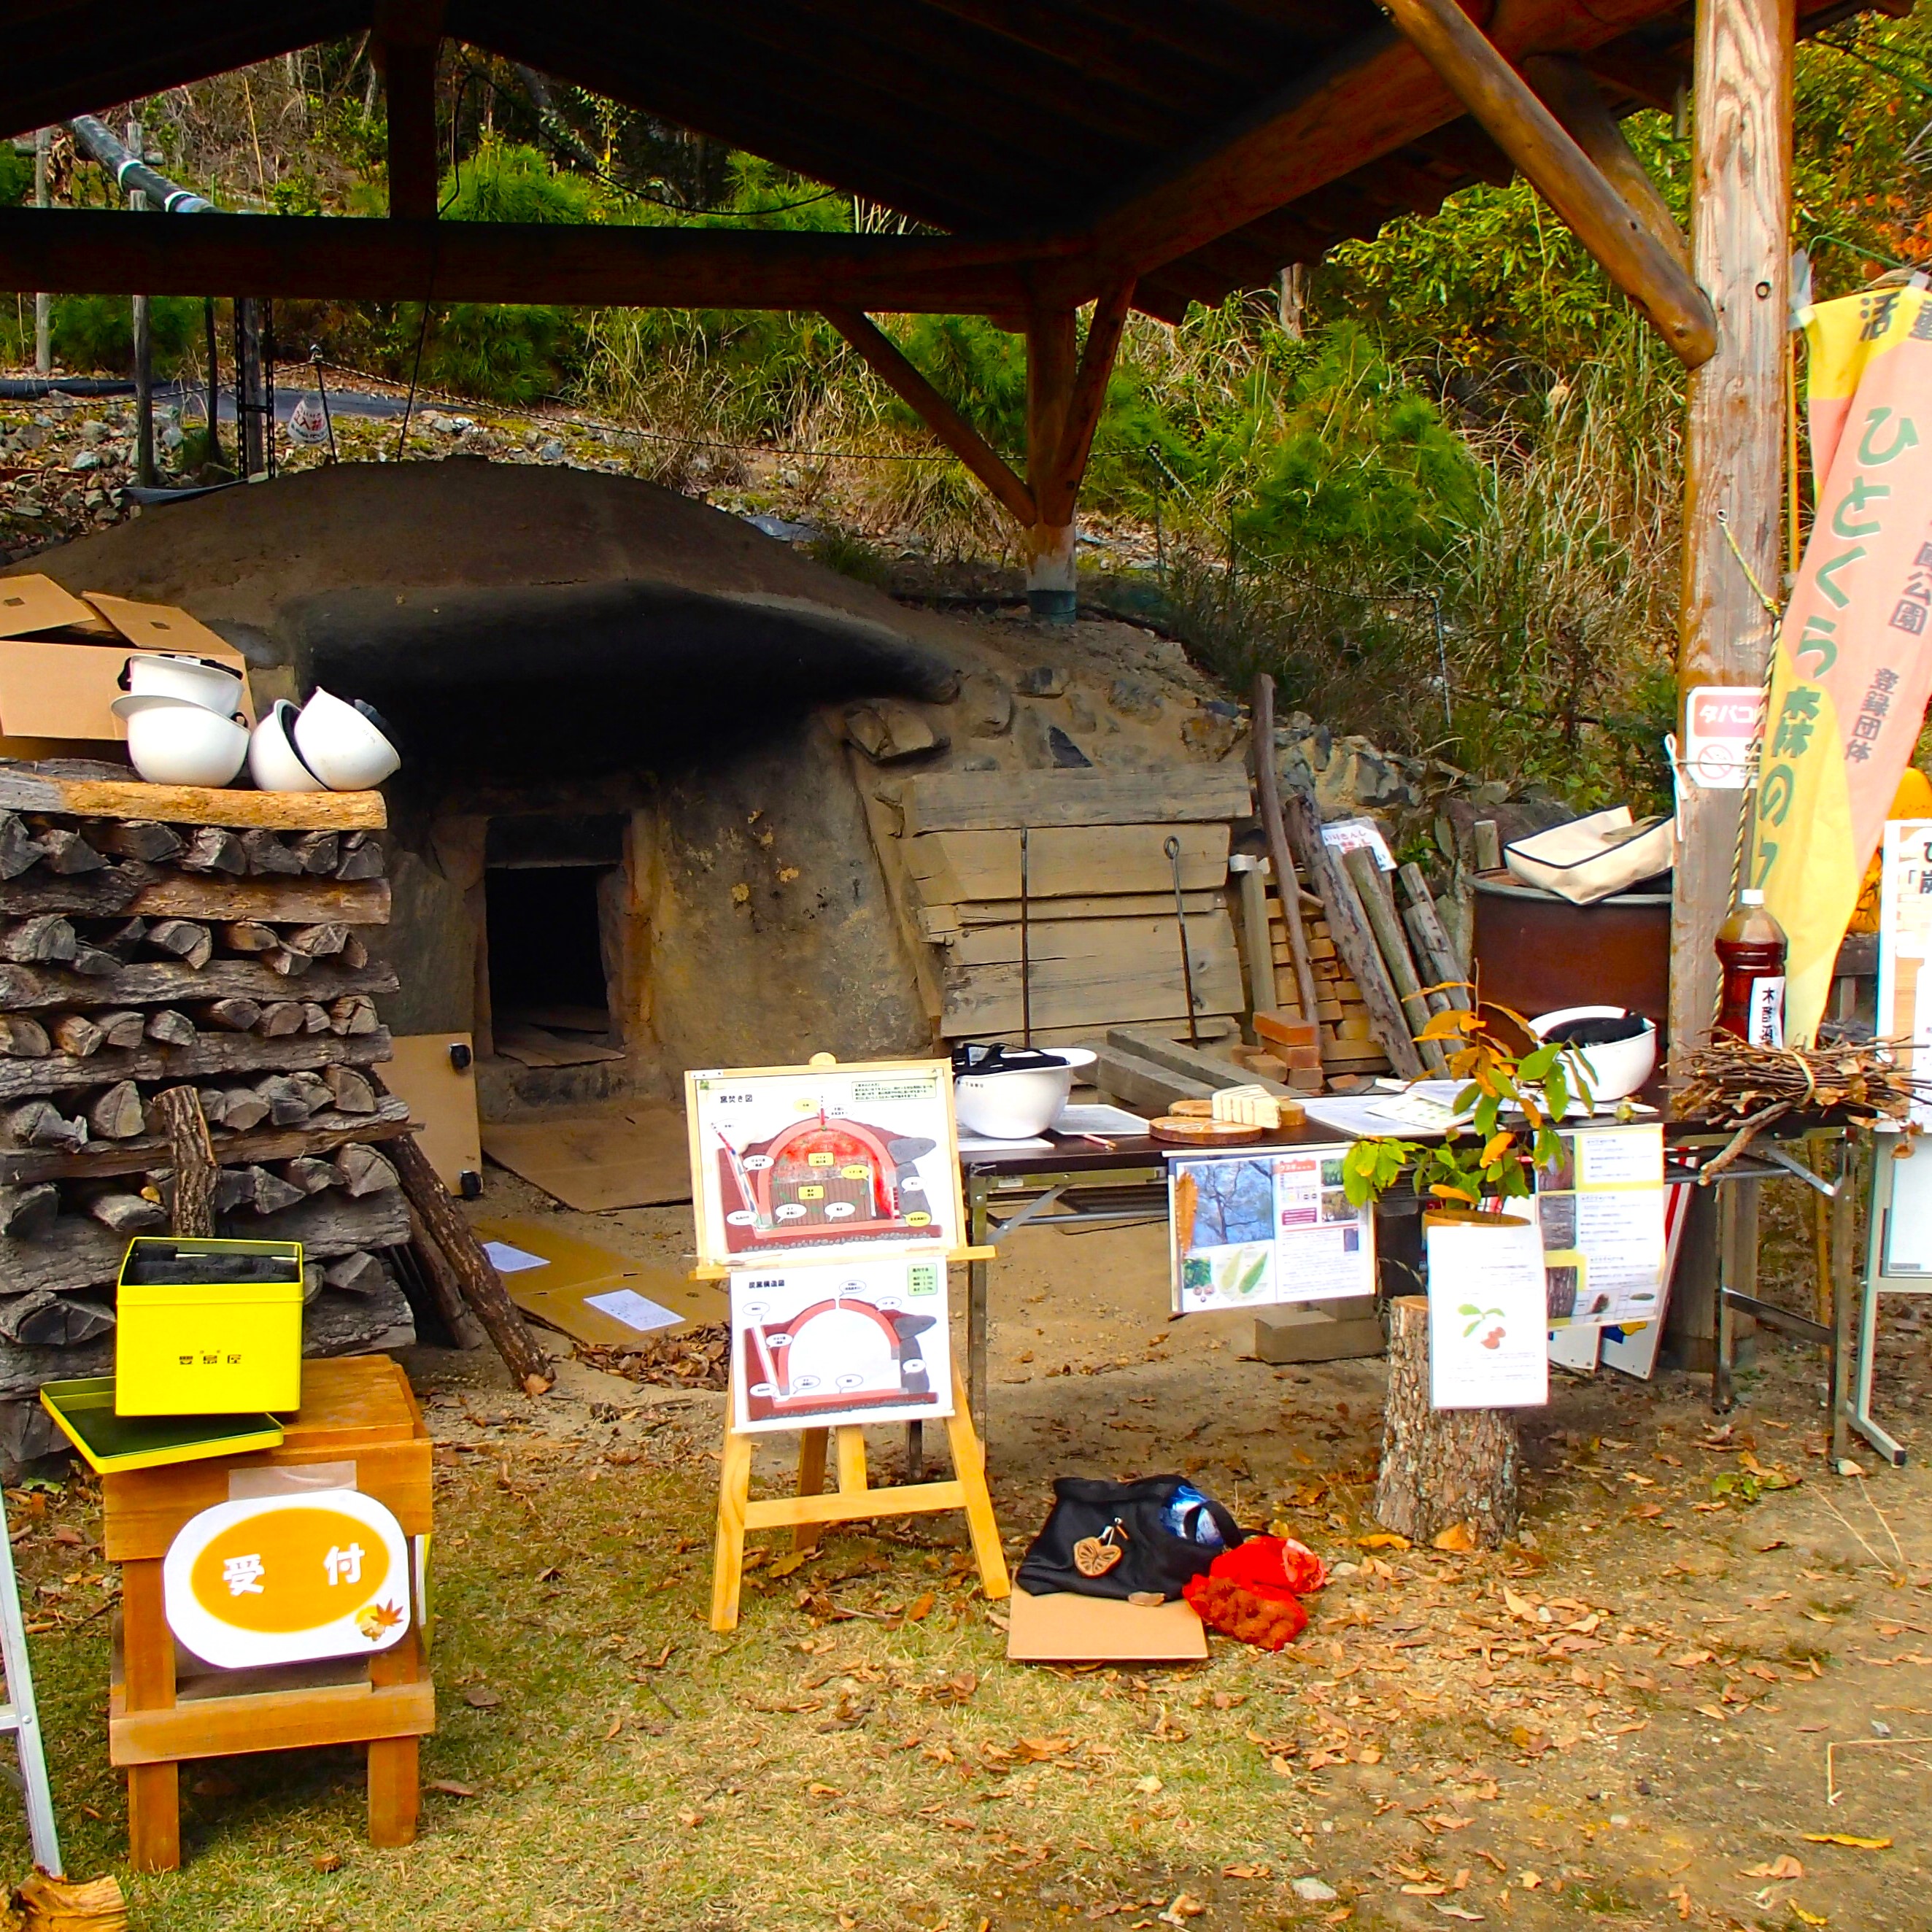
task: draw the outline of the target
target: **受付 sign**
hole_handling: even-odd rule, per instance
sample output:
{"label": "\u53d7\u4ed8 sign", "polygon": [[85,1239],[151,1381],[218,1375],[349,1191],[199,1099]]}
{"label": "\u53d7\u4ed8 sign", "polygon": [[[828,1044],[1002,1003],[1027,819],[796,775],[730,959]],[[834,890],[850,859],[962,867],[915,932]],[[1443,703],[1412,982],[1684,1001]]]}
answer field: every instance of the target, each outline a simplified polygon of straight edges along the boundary
{"label": "\u53d7\u4ed8 sign", "polygon": [[212,1665],[232,1669],[376,1652],[398,1642],[410,1621],[410,1556],[400,1526],[383,1505],[352,1490],[337,1490],[227,1502],[200,1513],[178,1532],[164,1562],[164,1605],[169,1626],[185,1647]]}

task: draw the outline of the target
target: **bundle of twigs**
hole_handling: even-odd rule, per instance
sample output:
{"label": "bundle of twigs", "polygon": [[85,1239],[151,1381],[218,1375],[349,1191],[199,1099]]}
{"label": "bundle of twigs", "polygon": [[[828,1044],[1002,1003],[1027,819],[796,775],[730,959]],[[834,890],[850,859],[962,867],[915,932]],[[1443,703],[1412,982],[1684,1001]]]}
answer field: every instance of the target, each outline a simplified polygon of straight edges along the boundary
{"label": "bundle of twigs", "polygon": [[1682,1056],[1683,1078],[1674,1094],[1673,1112],[1679,1120],[1714,1124],[1738,1124],[1762,1112],[1775,1119],[1794,1112],[1802,1115],[1843,1114],[1864,1126],[1906,1117],[1912,1100],[1926,1086],[1900,1066],[1894,1044],[1882,1042],[1804,1048],[1756,1046],[1721,1034]]}

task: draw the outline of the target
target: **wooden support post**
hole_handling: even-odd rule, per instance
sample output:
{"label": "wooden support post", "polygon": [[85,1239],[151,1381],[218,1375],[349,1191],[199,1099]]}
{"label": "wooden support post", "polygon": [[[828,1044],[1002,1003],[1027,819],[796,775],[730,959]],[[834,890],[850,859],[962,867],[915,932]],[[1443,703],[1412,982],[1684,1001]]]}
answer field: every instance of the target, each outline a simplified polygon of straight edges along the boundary
{"label": "wooden support post", "polygon": [[1494,1548],[1515,1534],[1520,1512],[1520,1451],[1516,1415],[1508,1409],[1434,1409],[1430,1404],[1427,1298],[1399,1295],[1390,1300],[1389,1379],[1383,1444],[1374,1509],[1376,1521],[1414,1543],[1425,1545],[1444,1531],[1466,1524],[1479,1548]]}
{"label": "wooden support post", "polygon": [[[416,1837],[419,1811],[419,1736],[413,1735],[371,1740],[368,1745],[367,1798],[369,1838],[373,1846],[394,1848],[412,1844]],[[370,1657],[368,1678],[373,1688],[417,1683],[427,1676],[421,1650],[421,1630],[413,1624],[397,1643]]]}
{"label": "wooden support post", "polygon": [[1034,616],[1053,622],[1072,622],[1078,605],[1075,568],[1076,532],[1070,506],[1059,522],[1048,522],[1040,492],[1058,460],[1076,369],[1076,312],[1069,308],[1031,313],[1028,318],[1028,476],[1036,502],[1036,519],[1024,531],[1027,596]]}
{"label": "wooden support post", "polygon": [[435,88],[442,22],[442,0],[382,0],[376,10],[377,36],[383,67],[387,121],[389,212],[391,216],[422,220],[436,216],[440,169],[437,142]]}
{"label": "wooden support post", "polygon": [[[1791,162],[1792,0],[1700,0],[1696,20],[1691,236],[1695,272],[1717,304],[1718,352],[1689,380],[1684,446],[1678,742],[1685,742],[1682,706],[1694,686],[1758,687],[1773,638],[1773,622],[1751,580],[1773,597],[1780,589]],[[1685,788],[1673,895],[1670,1029],[1673,1049],[1699,1044],[1712,1027],[1718,977],[1714,934],[1729,907],[1744,792]]]}
{"label": "wooden support post", "polygon": [[1652,177],[1630,146],[1617,118],[1611,112],[1598,81],[1581,62],[1570,56],[1541,55],[1530,56],[1522,63],[1525,76],[1559,122],[1653,236],[1666,247],[1688,273],[1690,266],[1690,242]]}
{"label": "wooden support post", "polygon": [[[1316,1022],[1317,996],[1300,904],[1300,884],[1283,821],[1274,740],[1274,686],[1270,674],[1256,673],[1251,695],[1251,753],[1262,823],[1266,836],[1284,923],[1287,928],[1302,1018]],[[1256,980],[1273,979],[1272,948],[1264,914],[1260,928]]]}
{"label": "wooden support post", "polygon": [[[164,1612],[161,1558],[126,1561],[122,1566],[124,1701],[127,1712],[168,1709],[176,1701],[175,1649]],[[178,1766],[174,1761],[132,1766],[128,1768],[129,1857],[132,1868],[141,1871],[174,1870],[180,1863]]]}
{"label": "wooden support post", "polygon": [[1615,281],[1647,315],[1680,358],[1693,369],[1709,358],[1717,346],[1716,320],[1710,303],[1671,250],[1655,237],[1579,146],[1454,0],[1387,0],[1388,10],[1400,29]]}

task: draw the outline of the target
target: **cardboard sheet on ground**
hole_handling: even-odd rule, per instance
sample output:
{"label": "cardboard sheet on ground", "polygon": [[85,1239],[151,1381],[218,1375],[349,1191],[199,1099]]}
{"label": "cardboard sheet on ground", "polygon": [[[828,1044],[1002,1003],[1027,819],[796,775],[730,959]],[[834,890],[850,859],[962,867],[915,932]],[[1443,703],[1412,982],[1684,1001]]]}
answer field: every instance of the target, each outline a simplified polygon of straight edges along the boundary
{"label": "cardboard sheet on ground", "polygon": [[682,1114],[672,1107],[622,1102],[504,1124],[490,1124],[482,1130],[482,1146],[490,1158],[572,1208],[586,1212],[680,1202],[691,1198],[688,1136]]}
{"label": "cardboard sheet on ground", "polygon": [[514,1262],[502,1277],[513,1302],[524,1312],[578,1340],[604,1346],[634,1346],[646,1338],[674,1336],[687,1324],[721,1323],[727,1318],[726,1294],[716,1283],[690,1282],[681,1270],[625,1256],[538,1222],[490,1217],[472,1223],[478,1239],[537,1259],[540,1265]]}
{"label": "cardboard sheet on ground", "polygon": [[[460,1193],[465,1172],[480,1175],[482,1167],[471,1036],[467,1032],[398,1036],[392,1041],[392,1058],[380,1069],[386,1085],[409,1104],[412,1119],[424,1124],[418,1142],[438,1178],[452,1193]],[[459,1069],[452,1056],[452,1048],[460,1048],[464,1065]]]}
{"label": "cardboard sheet on ground", "polygon": [[1202,1659],[1209,1654],[1206,1632],[1197,1614],[1184,1599],[1152,1606],[1061,1592],[1034,1596],[1016,1586],[1010,1600],[1008,1658],[1015,1661],[1066,1662],[1154,1662]]}

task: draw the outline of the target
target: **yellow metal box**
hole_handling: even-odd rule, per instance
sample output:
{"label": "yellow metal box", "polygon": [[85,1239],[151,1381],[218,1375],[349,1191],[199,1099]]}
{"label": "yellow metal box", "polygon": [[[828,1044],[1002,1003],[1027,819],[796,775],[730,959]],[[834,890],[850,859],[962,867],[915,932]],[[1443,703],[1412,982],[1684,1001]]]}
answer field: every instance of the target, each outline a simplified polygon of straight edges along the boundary
{"label": "yellow metal box", "polygon": [[130,1242],[118,1283],[115,1412],[120,1416],[232,1414],[253,1411],[294,1412],[301,1404],[302,1249],[298,1242],[139,1236]]}

